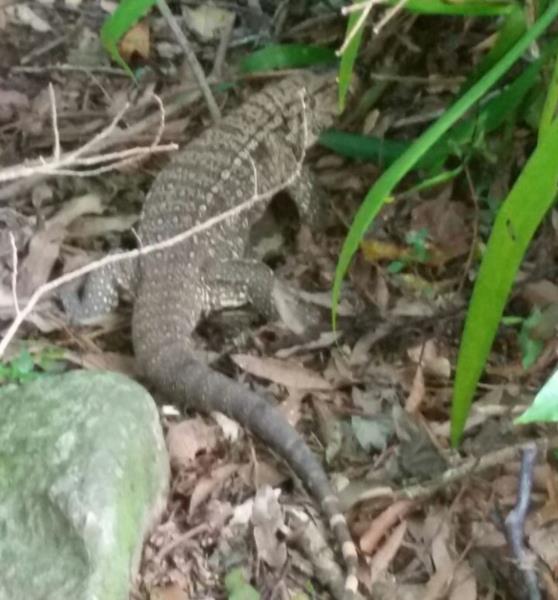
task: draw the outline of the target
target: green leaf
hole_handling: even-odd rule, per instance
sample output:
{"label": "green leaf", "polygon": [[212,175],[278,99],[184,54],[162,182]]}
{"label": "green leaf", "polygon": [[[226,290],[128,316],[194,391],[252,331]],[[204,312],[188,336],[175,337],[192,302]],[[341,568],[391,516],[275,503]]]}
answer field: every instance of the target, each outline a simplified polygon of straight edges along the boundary
{"label": "green leaf", "polygon": [[34,368],[34,362],[33,358],[27,349],[23,349],[16,358],[11,361],[10,364],[13,370],[14,375],[19,378],[32,372]]}
{"label": "green leaf", "polygon": [[388,265],[387,269],[388,273],[392,274],[396,274],[399,273],[405,268],[406,264],[404,261],[398,260],[397,261],[393,261]]}
{"label": "green leaf", "polygon": [[[519,343],[522,353],[522,365],[524,369],[528,369],[533,364],[540,355],[544,347],[544,341],[534,338],[531,334],[532,330],[541,325],[543,318],[540,309],[535,309],[529,317],[522,320],[521,327],[518,338]],[[502,323],[511,320],[504,317]]]}
{"label": "green leaf", "polygon": [[[558,181],[558,121],[556,118],[547,133],[539,143],[528,161],[498,213],[475,284],[458,357],[451,417],[451,439],[453,445],[457,445],[462,434],[475,390],[489,353],[510,291],[517,271],[530,241],[542,219],[554,202]],[[558,6],[556,1],[552,7]]]}
{"label": "green leaf", "polygon": [[119,64],[134,79],[132,71],[121,57],[117,47],[119,41],[150,9],[156,2],[156,0],[121,0],[116,9],[105,21],[100,32],[100,38],[105,48],[115,62]]}
{"label": "green leaf", "polygon": [[332,326],[336,328],[336,317],[342,282],[352,259],[366,231],[395,187],[452,125],[485,94],[521,56],[534,40],[551,24],[558,14],[558,0],[555,0],[549,8],[503,58],[447,110],[442,117],[417,139],[415,143],[388,168],[369,191],[355,217],[341,250],[336,269],[332,292]]}
{"label": "green leaf", "polygon": [[332,129],[328,129],[320,134],[319,143],[325,147],[345,157],[360,160],[370,161],[378,164],[389,165],[400,156],[403,152],[409,148],[410,143],[405,141],[392,140],[369,136]]}
{"label": "green leaf", "polygon": [[[405,9],[414,12],[421,14],[432,14],[462,16],[493,16],[504,15],[514,10],[516,3],[505,0],[465,0],[457,2],[449,2],[446,0],[408,0],[405,4]],[[396,5],[399,0],[388,0],[388,4]]]}
{"label": "green leaf", "polygon": [[228,595],[229,600],[260,600],[260,594],[246,580],[242,569],[238,567],[231,569],[225,577],[225,585]]}
{"label": "green leaf", "polygon": [[319,65],[332,65],[336,64],[337,60],[335,52],[331,49],[320,46],[316,46],[299,44],[283,44],[281,45],[271,45],[250,54],[241,61],[239,68],[243,73],[251,73],[276,69],[295,68],[300,68]]}
{"label": "green leaf", "polygon": [[[348,92],[350,87],[354,66],[362,38],[364,23],[363,23],[350,42],[342,54],[339,69],[339,104],[340,112],[344,111]],[[353,31],[363,11],[357,11],[349,14],[345,37],[345,41]],[[360,0],[356,0],[358,3]]]}
{"label": "green leaf", "polygon": [[521,415],[513,422],[516,424],[525,424],[535,422],[554,422],[558,421],[558,371],[556,371],[544,385],[540,391],[536,395],[532,405]]}

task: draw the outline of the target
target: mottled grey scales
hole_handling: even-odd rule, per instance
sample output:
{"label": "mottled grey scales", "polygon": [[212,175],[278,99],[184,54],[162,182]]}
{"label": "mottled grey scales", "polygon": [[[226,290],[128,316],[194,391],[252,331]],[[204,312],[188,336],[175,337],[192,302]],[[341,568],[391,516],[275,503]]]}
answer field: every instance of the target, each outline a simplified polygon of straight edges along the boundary
{"label": "mottled grey scales", "polygon": [[[62,297],[71,319],[83,322],[112,309],[118,301],[117,287],[130,287],[135,290],[132,324],[133,345],[140,370],[159,390],[177,404],[206,412],[219,411],[236,420],[255,434],[287,461],[320,504],[340,545],[347,568],[347,576],[343,589],[333,591],[338,598],[353,598],[357,587],[357,555],[344,516],[323,467],[299,435],[276,409],[261,396],[212,369],[199,359],[192,342],[192,333],[203,316],[217,309],[250,303],[265,316],[273,318],[279,313],[277,292],[286,289],[267,265],[248,259],[247,246],[250,229],[266,208],[270,197],[250,208],[168,249],[140,256],[134,268],[119,262],[93,274],[86,282],[81,297],[66,292]],[[332,123],[336,112],[336,86],[332,75],[303,73],[266,87],[216,125],[208,129],[175,156],[156,178],[145,202],[138,232],[143,246],[167,239],[232,208],[254,196],[256,170],[258,195],[262,195],[282,186],[288,188],[296,203],[302,219],[312,224],[320,217],[319,194],[309,172],[303,169],[295,182],[285,185],[297,170],[306,148],[314,143],[320,131]]]}

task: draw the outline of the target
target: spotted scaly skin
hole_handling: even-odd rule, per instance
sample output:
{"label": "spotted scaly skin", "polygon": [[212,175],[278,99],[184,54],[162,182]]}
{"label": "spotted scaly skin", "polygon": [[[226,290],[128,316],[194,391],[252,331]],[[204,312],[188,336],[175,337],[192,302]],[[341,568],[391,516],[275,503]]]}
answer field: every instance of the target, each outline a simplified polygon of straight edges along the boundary
{"label": "spotted scaly skin", "polygon": [[[140,370],[155,387],[176,404],[204,412],[220,411],[235,420],[259,437],[288,463],[319,503],[341,548],[347,571],[343,589],[332,589],[336,598],[353,599],[357,589],[357,553],[336,495],[321,464],[298,433],[289,425],[280,412],[259,395],[214,370],[197,358],[191,335],[203,316],[219,309],[250,303],[266,317],[277,318],[276,295],[280,285],[269,266],[245,258],[250,229],[266,208],[270,197],[251,208],[167,249],[142,256],[134,267],[111,266],[89,280],[79,306],[76,300],[64,302],[68,311],[82,321],[112,308],[117,301],[116,287],[126,284],[135,289],[132,331],[134,349]],[[336,85],[332,75],[304,73],[266,87],[216,125],[208,129],[176,155],[156,178],[146,200],[140,222],[139,236],[144,246],[170,238],[234,207],[254,196],[256,187],[259,197],[286,184],[298,170],[306,149],[314,143],[320,131],[332,123],[336,112]],[[319,194],[309,172],[303,169],[297,179],[286,186],[296,203],[302,219],[313,225],[320,217]]]}

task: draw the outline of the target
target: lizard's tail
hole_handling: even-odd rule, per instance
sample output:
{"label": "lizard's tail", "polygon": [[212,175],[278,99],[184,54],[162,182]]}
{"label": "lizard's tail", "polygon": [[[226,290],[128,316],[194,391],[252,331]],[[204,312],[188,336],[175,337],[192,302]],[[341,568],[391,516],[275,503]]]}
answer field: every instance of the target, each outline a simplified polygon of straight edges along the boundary
{"label": "lizard's tail", "polygon": [[247,389],[242,385],[213,370],[202,362],[190,360],[178,366],[176,350],[171,358],[167,352],[149,377],[163,392],[168,391],[174,402],[183,404],[204,412],[218,411],[235,420],[259,437],[286,461],[318,501],[341,548],[346,568],[346,577],[343,590],[335,590],[335,595],[344,600],[352,599],[356,596],[358,584],[357,573],[358,557],[345,518],[341,510],[338,499],[321,464],[302,438],[280,413],[261,396]]}

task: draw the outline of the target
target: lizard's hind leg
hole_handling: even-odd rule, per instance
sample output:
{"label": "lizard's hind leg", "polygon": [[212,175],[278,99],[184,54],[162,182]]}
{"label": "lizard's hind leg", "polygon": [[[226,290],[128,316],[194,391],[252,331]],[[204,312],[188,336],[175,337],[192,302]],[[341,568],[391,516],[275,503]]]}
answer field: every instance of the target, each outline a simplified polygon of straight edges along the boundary
{"label": "lizard's hind leg", "polygon": [[280,320],[295,333],[301,334],[318,323],[320,316],[313,307],[302,301],[294,288],[277,278],[271,268],[264,263],[258,261],[245,259],[234,259],[225,261],[213,261],[205,264],[202,271],[205,285],[209,292],[211,300],[210,305],[213,311],[250,304],[267,320]]}

